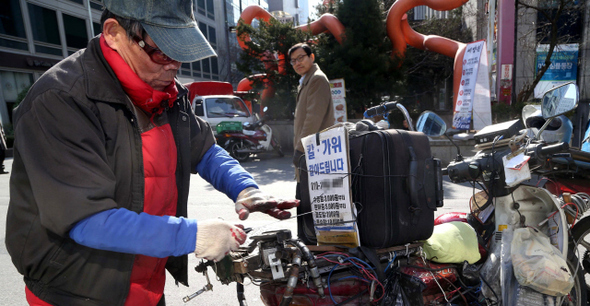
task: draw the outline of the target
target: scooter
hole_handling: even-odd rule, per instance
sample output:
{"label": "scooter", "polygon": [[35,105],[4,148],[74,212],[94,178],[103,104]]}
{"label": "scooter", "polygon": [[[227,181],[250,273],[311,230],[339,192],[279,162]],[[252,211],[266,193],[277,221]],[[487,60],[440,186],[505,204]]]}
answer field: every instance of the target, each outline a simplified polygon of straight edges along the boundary
{"label": "scooter", "polygon": [[[577,250],[587,286],[590,285],[590,217],[584,215],[590,208],[590,185],[588,181],[590,177],[590,160],[578,154],[577,158],[567,160],[568,156],[563,156],[560,162],[570,164],[564,171],[558,168],[553,171],[545,173],[539,180],[538,185],[548,190],[559,198],[563,198],[568,205],[564,208],[567,213],[568,223],[572,225],[570,229],[574,245],[570,248]],[[538,137],[548,143],[562,141],[569,142],[573,131],[573,124],[564,114],[552,119],[543,133]],[[540,129],[548,120],[539,115],[538,107],[527,105],[522,112],[522,118],[525,123],[525,127],[529,129]],[[587,151],[582,146],[582,151]]]}
{"label": "scooter", "polygon": [[[245,162],[249,159],[250,155],[274,150],[281,157],[285,156],[280,144],[273,135],[272,128],[265,123],[265,118],[260,118],[255,112],[256,121],[253,125],[246,121],[242,125],[242,129],[238,131],[223,131],[217,134],[216,137],[217,142],[225,149],[229,152],[232,157],[241,162]],[[267,108],[265,107],[264,111],[266,112]]]}
{"label": "scooter", "polygon": [[[549,91],[544,96],[542,108],[543,117],[547,120],[537,133],[531,135],[529,131],[516,135],[506,135],[507,131],[498,130],[497,136],[472,157],[466,158],[460,156],[442,171],[455,183],[472,182],[481,186],[485,190],[474,195],[470,202],[471,213],[464,215],[452,214],[440,216],[441,222],[457,220],[467,222],[477,230],[481,239],[481,246],[487,258],[480,272],[486,286],[482,286],[482,293],[487,300],[505,305],[586,305],[587,299],[586,283],[576,255],[576,237],[570,233],[571,224],[575,218],[577,207],[573,211],[565,208],[572,206],[567,198],[557,197],[548,190],[535,185],[527,185],[531,173],[543,176],[559,173],[576,173],[583,167],[582,162],[590,158],[590,154],[569,147],[568,143],[546,144],[540,137],[553,118],[575,108],[578,100],[577,87],[573,84],[568,84]],[[545,295],[519,283],[514,277],[514,271],[521,268],[512,266],[512,259],[515,253],[510,251],[512,237],[516,230],[532,228],[548,238],[567,262],[567,273],[571,274],[572,287],[570,291],[560,296]],[[442,136],[447,127],[444,121],[434,113],[429,112],[421,116],[417,123],[417,129],[431,136]],[[502,137],[508,138],[503,142],[499,142]]]}
{"label": "scooter", "polygon": [[[464,300],[476,300],[480,281],[466,278],[464,264],[439,264],[425,259],[421,241],[382,249],[357,248],[349,249],[344,247],[307,245],[292,235],[289,230],[277,230],[249,236],[250,243],[231,253],[219,262],[203,261],[194,269],[209,280],[208,267],[212,267],[217,279],[223,284],[237,283],[237,294],[240,305],[245,305],[243,284],[250,282],[259,287],[262,300],[265,305],[443,305]],[[206,286],[192,295],[185,297],[185,303],[211,289],[212,285],[209,281]],[[403,105],[392,102],[380,107],[382,111],[398,108],[404,110]],[[370,122],[356,123],[356,129],[370,129],[379,128]],[[407,114],[407,121],[412,121]]]}

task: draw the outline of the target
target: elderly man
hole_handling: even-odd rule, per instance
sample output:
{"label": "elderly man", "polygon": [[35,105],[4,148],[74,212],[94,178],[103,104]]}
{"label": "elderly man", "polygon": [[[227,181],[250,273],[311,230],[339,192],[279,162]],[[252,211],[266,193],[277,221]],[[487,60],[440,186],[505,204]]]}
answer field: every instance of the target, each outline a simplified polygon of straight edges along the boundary
{"label": "elderly man", "polygon": [[236,202],[236,211],[243,221],[252,211],[261,211],[279,219],[288,218],[291,214],[284,210],[296,206],[296,201],[279,202],[259,190],[253,178],[215,142],[210,125],[193,114],[187,96],[187,89],[174,80],[181,62],[190,62],[216,55],[198,29],[191,0],[104,0],[105,10],[102,17],[103,33],[89,41],[88,46],[48,70],[33,86],[14,114],[15,143],[6,233],[6,246],[18,271],[24,275],[27,302],[32,305],[164,305],[165,268],[179,282],[187,285],[187,254],[194,252],[197,257],[219,260],[246,240],[246,235],[238,226],[219,220],[198,221],[186,218],[190,173],[197,173]]}
{"label": "elderly man", "polygon": [[307,176],[305,170],[304,150],[301,139],[309,135],[314,134],[334,124],[334,110],[329,81],[315,62],[315,57],[310,46],[305,43],[299,43],[289,49],[288,56],[295,72],[301,76],[298,92],[294,123],[294,153],[293,162],[296,169],[297,182],[296,198],[301,200],[302,204],[297,211],[297,215],[306,214],[298,218],[298,236],[307,244],[315,244],[315,234],[313,230],[313,217],[307,213],[311,211],[311,205],[307,188]]}

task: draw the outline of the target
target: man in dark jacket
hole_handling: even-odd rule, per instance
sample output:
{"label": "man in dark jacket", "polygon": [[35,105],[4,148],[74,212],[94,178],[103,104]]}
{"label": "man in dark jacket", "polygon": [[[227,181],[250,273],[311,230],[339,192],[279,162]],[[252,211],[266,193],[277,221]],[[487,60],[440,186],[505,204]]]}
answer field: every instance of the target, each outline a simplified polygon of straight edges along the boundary
{"label": "man in dark jacket", "polygon": [[185,88],[174,80],[181,62],[190,62],[216,55],[198,29],[191,0],[104,0],[105,10],[102,17],[103,33],[89,41],[88,46],[52,67],[37,81],[14,113],[15,142],[6,233],[6,246],[18,271],[25,276],[27,302],[32,305],[164,305],[165,268],[179,282],[187,285],[187,254],[194,252],[197,257],[218,261],[245,241],[245,233],[233,224],[219,220],[198,221],[186,218],[190,173],[197,173],[236,202],[236,211],[242,221],[253,211],[261,211],[279,219],[288,218],[291,214],[284,210],[297,206],[297,201],[279,202],[259,190],[252,176],[215,143],[211,127],[192,113]]}

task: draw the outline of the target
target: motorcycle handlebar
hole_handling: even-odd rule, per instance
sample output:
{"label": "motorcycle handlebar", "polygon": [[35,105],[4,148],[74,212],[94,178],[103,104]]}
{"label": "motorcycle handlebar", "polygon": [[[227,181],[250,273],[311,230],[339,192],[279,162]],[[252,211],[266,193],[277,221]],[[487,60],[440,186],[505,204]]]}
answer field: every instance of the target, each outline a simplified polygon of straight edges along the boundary
{"label": "motorcycle handlebar", "polygon": [[565,142],[564,142],[556,144],[544,146],[540,148],[540,154],[541,156],[545,156],[558,153],[567,152],[569,149],[569,144]]}
{"label": "motorcycle handlebar", "polygon": [[370,108],[365,111],[364,116],[366,118],[371,118],[377,115],[383,114],[392,110],[396,108],[397,102],[389,102],[376,106]]}

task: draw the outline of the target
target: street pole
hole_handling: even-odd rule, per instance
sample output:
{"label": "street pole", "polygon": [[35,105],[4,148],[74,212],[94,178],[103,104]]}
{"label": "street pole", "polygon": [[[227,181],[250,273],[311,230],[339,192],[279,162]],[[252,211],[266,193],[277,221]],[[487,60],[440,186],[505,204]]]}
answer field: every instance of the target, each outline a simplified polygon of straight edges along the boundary
{"label": "street pole", "polygon": [[515,25],[515,0],[498,0],[498,26],[497,53],[498,51],[497,66],[499,69],[497,75],[497,96],[499,101],[508,104],[512,103],[513,82],[514,68]]}

